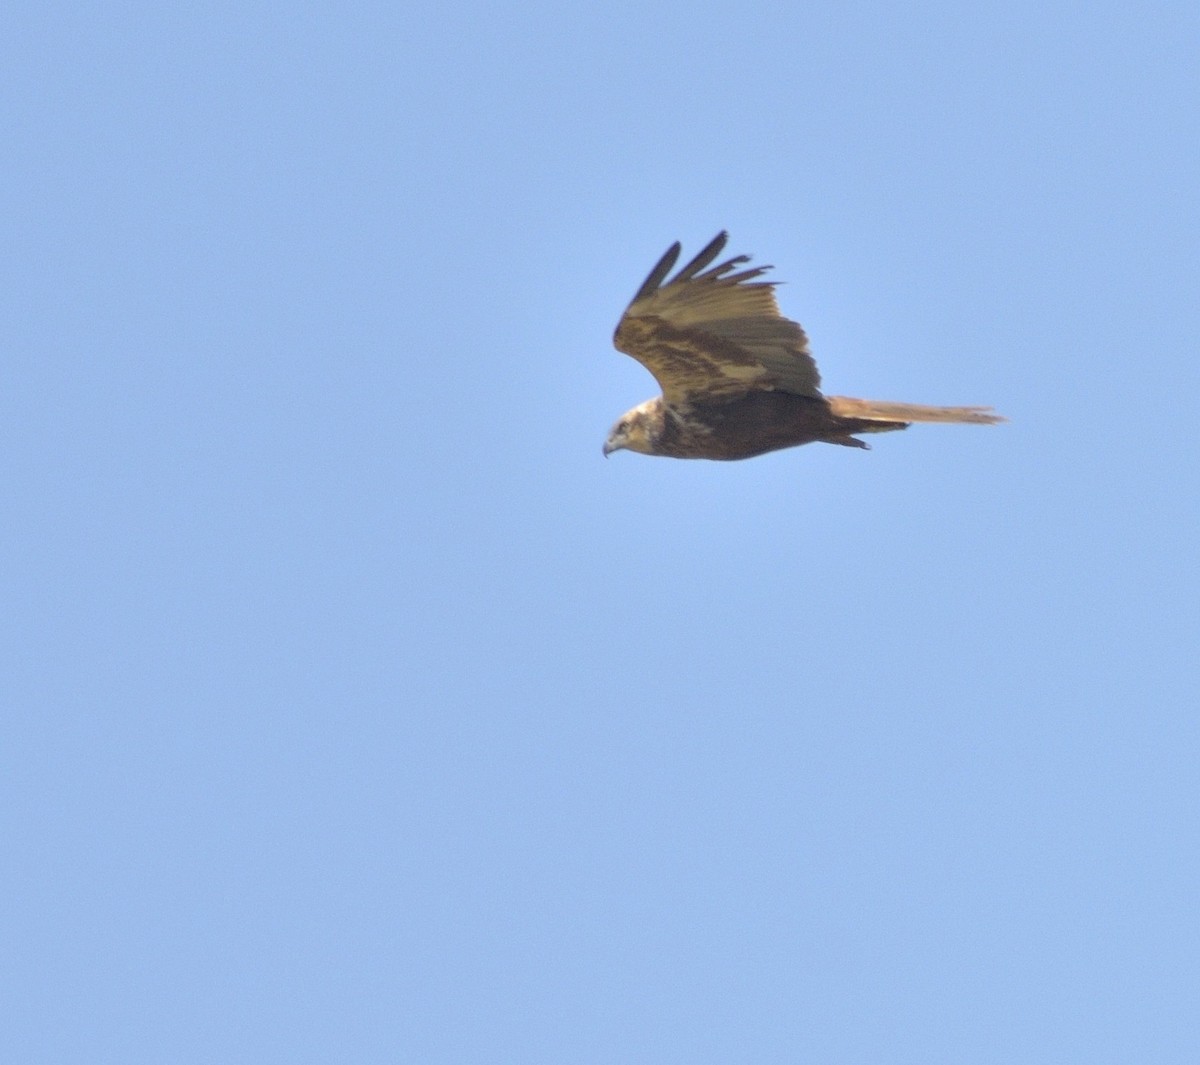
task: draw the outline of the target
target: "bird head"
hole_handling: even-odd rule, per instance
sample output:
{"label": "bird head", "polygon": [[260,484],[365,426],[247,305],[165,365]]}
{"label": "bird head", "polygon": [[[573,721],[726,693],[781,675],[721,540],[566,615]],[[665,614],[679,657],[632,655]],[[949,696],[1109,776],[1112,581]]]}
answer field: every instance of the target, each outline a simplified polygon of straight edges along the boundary
{"label": "bird head", "polygon": [[603,453],[606,457],[613,451],[626,449],[645,454],[655,454],[654,441],[655,430],[661,422],[661,400],[657,398],[645,402],[627,412],[613,425],[603,447]]}

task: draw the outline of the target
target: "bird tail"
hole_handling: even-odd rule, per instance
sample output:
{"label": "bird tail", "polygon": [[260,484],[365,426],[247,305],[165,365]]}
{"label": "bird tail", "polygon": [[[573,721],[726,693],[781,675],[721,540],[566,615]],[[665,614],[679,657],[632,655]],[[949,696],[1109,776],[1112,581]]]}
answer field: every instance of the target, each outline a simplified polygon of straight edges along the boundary
{"label": "bird tail", "polygon": [[988,407],[944,407],[869,400],[848,397],[828,396],[826,399],[832,412],[839,417],[882,422],[905,422],[994,424],[1007,420]]}

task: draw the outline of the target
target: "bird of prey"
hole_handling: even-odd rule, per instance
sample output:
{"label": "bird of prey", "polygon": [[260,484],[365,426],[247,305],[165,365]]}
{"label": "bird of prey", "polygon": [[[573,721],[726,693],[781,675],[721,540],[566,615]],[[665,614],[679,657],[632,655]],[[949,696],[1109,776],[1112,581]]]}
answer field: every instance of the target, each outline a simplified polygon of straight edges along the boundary
{"label": "bird of prey", "polygon": [[940,407],[822,395],[818,371],[802,327],[780,314],[773,291],[775,282],[756,280],[771,267],[740,269],[750,258],[739,255],[710,268],[728,240],[722,231],[690,262],[666,281],[682,250],[679,242],[672,245],[651,271],[620,320],[613,339],[616,348],[641,362],[655,377],[663,394],[634,407],[615,422],[603,447],[604,455],[620,449],[667,457],[736,460],[816,441],[866,449],[869,445],[856,435],[899,430],[914,422],[991,423],[1005,420],[985,407]]}

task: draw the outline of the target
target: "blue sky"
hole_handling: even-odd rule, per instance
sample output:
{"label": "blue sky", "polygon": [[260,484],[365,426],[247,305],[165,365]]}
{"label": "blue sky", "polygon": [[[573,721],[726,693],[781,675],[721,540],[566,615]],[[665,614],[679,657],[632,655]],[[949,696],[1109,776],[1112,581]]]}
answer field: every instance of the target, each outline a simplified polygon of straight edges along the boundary
{"label": "blue sky", "polygon": [[[2,117],[0,508],[0,825],[5,841],[3,1059],[40,1062],[955,1063],[1194,1063],[1200,1054],[1200,790],[1197,400],[1200,16],[1193,4],[787,4],[265,5],[19,4],[0,42]],[[782,309],[807,327],[829,392],[917,402],[992,404],[1012,419],[1002,428],[918,426],[861,452],[817,445],[729,465],[599,454],[611,421],[655,390],[648,373],[609,347],[615,319],[656,258],[677,238],[692,252],[725,227],[734,251],[776,266]]]}

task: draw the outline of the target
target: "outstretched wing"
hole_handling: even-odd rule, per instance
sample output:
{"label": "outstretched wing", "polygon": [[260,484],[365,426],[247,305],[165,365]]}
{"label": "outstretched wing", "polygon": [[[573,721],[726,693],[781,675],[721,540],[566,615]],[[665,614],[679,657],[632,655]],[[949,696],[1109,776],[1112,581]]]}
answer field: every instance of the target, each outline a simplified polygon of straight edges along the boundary
{"label": "outstretched wing", "polygon": [[665,253],[636,294],[617,327],[613,344],[646,366],[656,378],[668,403],[677,404],[727,400],[754,390],[776,390],[809,396],[819,396],[820,377],[801,326],[781,316],[773,293],[774,283],[754,280],[771,267],[760,267],[731,272],[749,261],[749,256],[737,256],[706,270],[728,241],[727,233],[721,232],[689,263],[664,284],[682,249],[677,242]]}

